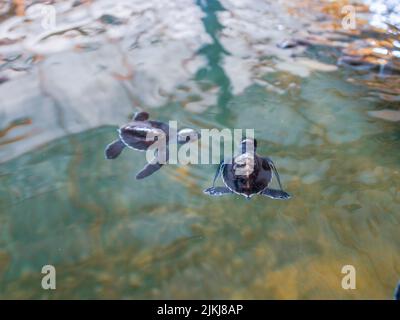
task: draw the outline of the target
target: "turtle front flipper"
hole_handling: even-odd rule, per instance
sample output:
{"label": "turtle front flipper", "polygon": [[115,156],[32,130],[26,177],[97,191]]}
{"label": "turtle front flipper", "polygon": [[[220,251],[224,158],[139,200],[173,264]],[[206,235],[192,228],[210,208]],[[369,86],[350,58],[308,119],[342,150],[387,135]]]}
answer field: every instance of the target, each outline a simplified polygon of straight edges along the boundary
{"label": "turtle front flipper", "polygon": [[153,160],[150,162],[136,175],[136,179],[139,180],[143,179],[151,175],[155,172],[159,170],[164,164],[168,162],[169,158],[169,154],[168,150],[160,152],[160,150],[159,150]]}
{"label": "turtle front flipper", "polygon": [[218,166],[217,170],[214,177],[212,186],[214,189],[215,183],[221,173],[222,167],[223,169],[224,161],[223,159]]}
{"label": "turtle front flipper", "polygon": [[274,189],[266,188],[261,194],[265,196],[269,197],[273,199],[277,199],[286,200],[290,199],[291,197],[288,193],[282,190],[278,190]]}
{"label": "turtle front flipper", "polygon": [[226,187],[211,187],[206,189],[203,192],[206,194],[213,196],[220,196],[234,193],[231,190]]}
{"label": "turtle front flipper", "polygon": [[114,141],[108,145],[107,146],[105,150],[105,155],[106,159],[114,159],[118,157],[126,146],[125,145],[120,139]]}
{"label": "turtle front flipper", "polygon": [[271,159],[267,157],[265,157],[264,156],[263,161],[267,163],[266,164],[270,166],[273,171],[274,174],[278,182],[280,189],[283,190],[281,183],[279,174],[276,168],[276,167]]}
{"label": "turtle front flipper", "polygon": [[400,300],[400,282],[399,282],[395,291],[394,298],[396,300]]}
{"label": "turtle front flipper", "polygon": [[136,179],[139,180],[143,179],[151,175],[155,172],[159,170],[163,165],[164,164],[154,163],[156,164],[150,163],[149,163],[136,175]]}
{"label": "turtle front flipper", "polygon": [[149,114],[147,112],[141,111],[143,112],[138,112],[134,114],[133,120],[138,121],[145,121],[149,119]]}
{"label": "turtle front flipper", "polygon": [[218,167],[213,180],[212,187],[205,189],[203,192],[206,194],[214,196],[220,196],[226,194],[231,194],[232,192],[231,190],[225,187],[215,187],[215,183],[221,173],[221,171],[224,165],[224,160],[222,160],[218,166]]}

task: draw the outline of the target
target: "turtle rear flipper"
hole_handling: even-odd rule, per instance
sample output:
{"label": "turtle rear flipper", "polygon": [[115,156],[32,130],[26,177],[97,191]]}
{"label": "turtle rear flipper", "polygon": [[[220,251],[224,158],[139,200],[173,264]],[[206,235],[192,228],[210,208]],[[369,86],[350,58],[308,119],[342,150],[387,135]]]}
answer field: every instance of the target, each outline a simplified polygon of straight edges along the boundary
{"label": "turtle rear flipper", "polygon": [[125,144],[119,139],[111,143],[106,147],[105,151],[105,155],[106,159],[113,159],[117,158],[125,147]]}
{"label": "turtle rear flipper", "polygon": [[288,193],[282,190],[279,190],[266,188],[261,194],[265,196],[269,197],[273,199],[277,199],[286,200],[290,199],[291,197]]}
{"label": "turtle rear flipper", "polygon": [[394,298],[396,300],[400,300],[400,282],[399,282],[395,291]]}
{"label": "turtle rear flipper", "polygon": [[203,192],[206,194],[213,196],[220,196],[230,194],[232,194],[232,191],[226,187],[212,187],[205,189]]}

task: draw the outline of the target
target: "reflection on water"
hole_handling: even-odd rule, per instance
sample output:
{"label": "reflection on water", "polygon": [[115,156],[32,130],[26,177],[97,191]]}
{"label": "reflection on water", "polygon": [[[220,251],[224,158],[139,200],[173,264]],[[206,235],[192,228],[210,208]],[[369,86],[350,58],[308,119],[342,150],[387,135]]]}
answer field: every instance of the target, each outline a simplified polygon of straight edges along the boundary
{"label": "reflection on water", "polygon": [[[98,0],[91,2],[54,1],[58,14],[56,30],[42,30],[39,17],[28,17],[33,7],[26,7],[26,16],[15,16],[6,8],[0,10],[0,298],[345,298],[390,298],[400,275],[399,194],[400,156],[395,152],[400,146],[398,96],[398,19],[390,13],[360,4],[357,30],[340,30],[340,7],[348,1],[287,1],[183,0],[171,2]],[[126,151],[114,162],[104,161],[104,145],[114,138],[116,126],[125,122],[138,108],[150,111],[152,118],[178,120],[180,125],[198,128],[254,128],[260,144],[260,154],[269,155],[277,165],[285,187],[295,197],[286,203],[259,197],[247,202],[238,197],[208,198],[201,191],[211,183],[215,170],[213,166],[168,166],[150,178],[139,182],[134,179],[135,173],[145,165],[143,154]],[[50,263],[57,268],[57,290],[49,292],[40,289],[41,267]],[[347,292],[341,288],[341,267],[347,264],[355,265],[357,272],[357,290]],[[376,25],[377,16],[391,25]],[[378,1],[390,7],[393,1]]]}

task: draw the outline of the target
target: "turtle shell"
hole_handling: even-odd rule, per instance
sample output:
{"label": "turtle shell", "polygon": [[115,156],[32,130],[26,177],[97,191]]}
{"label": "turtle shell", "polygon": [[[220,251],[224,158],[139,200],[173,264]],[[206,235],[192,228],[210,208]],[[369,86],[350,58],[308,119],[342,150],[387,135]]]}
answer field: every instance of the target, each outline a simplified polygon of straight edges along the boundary
{"label": "turtle shell", "polygon": [[[266,188],[267,188],[272,178],[272,171],[268,164],[264,163],[261,158],[256,155],[253,156],[248,154],[241,154],[233,159],[232,163],[228,163],[223,165],[222,175],[224,183],[230,190],[238,194],[248,197],[261,192]],[[250,171],[245,167],[249,165],[248,161],[253,163],[253,167]]]}
{"label": "turtle shell", "polygon": [[155,121],[133,121],[119,129],[119,135],[122,142],[128,147],[137,150],[145,151],[156,141],[155,138],[152,140],[147,140],[146,138],[150,133],[154,138],[162,134],[165,134],[167,144],[169,139],[169,126],[161,122]]}

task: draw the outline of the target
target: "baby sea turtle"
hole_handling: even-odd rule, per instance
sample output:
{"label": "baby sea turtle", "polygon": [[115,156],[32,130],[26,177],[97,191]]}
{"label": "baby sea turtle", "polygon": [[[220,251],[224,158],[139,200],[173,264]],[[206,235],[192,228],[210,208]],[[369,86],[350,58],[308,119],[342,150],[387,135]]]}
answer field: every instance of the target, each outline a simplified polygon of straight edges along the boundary
{"label": "baby sea turtle", "polygon": [[184,144],[198,139],[199,135],[194,129],[182,129],[177,132],[171,131],[169,125],[160,121],[148,120],[150,115],[146,112],[137,112],[134,116],[132,121],[118,129],[119,138],[108,145],[105,150],[105,155],[106,159],[114,159],[119,156],[125,147],[139,151],[146,151],[161,137],[165,138],[166,145],[162,154],[158,150],[153,160],[149,163],[136,175],[136,179],[142,179],[149,176],[162,167],[162,166],[169,159],[168,145],[171,133],[175,136],[171,139],[171,143],[177,142],[179,144]]}
{"label": "baby sea turtle", "polygon": [[[277,170],[272,160],[266,157],[261,157],[256,154],[257,142],[255,139],[244,139],[241,143],[241,154],[235,157],[229,163],[222,161],[218,168],[213,181],[213,186],[204,190],[204,193],[214,196],[218,196],[235,193],[243,196],[249,199],[256,194],[260,194],[275,199],[281,199],[286,200],[291,197],[287,192],[283,191]],[[272,174],[276,175],[280,190],[272,189],[268,187],[272,179]],[[215,187],[215,182],[221,173],[222,179],[226,187]]]}

